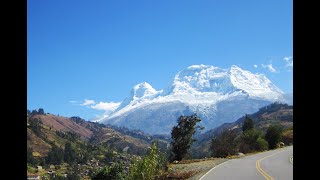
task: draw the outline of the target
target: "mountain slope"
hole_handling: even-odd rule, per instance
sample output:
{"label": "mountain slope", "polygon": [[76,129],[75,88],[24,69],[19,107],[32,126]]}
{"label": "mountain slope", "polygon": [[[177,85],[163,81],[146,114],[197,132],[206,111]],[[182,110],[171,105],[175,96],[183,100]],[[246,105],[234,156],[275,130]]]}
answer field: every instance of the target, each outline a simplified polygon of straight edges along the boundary
{"label": "mountain slope", "polygon": [[[68,118],[49,114],[43,115],[38,114],[34,115],[27,116],[27,143],[29,147],[41,157],[46,156],[48,152],[49,152],[53,145],[60,147],[64,147],[66,142],[70,141],[68,138],[60,136],[62,135],[70,132],[70,133],[80,137],[79,142],[83,144],[95,144],[93,145],[105,144],[111,147],[120,152],[122,152],[123,148],[129,146],[131,154],[136,154],[141,155],[147,152],[149,147],[151,143],[131,136],[123,134],[119,132],[111,127],[107,127],[101,124],[86,121],[78,117],[74,117]],[[37,126],[34,125],[36,121],[40,121]]]}
{"label": "mountain slope", "polygon": [[[289,131],[287,132],[290,139],[282,139],[288,145],[292,140],[292,130],[290,130],[293,127],[293,106],[285,104],[279,103],[273,103],[266,106],[262,107],[256,112],[252,114],[247,115],[253,120],[255,128],[266,132],[267,128],[271,125],[277,124],[282,126],[285,130],[289,129]],[[193,145],[193,153],[196,158],[201,158],[206,156],[210,156],[210,152],[209,149],[212,138],[226,129],[235,130],[238,135],[242,133],[242,125],[245,119],[245,116],[243,116],[236,121],[231,123],[225,123],[215,128],[210,130],[205,133],[196,135],[197,140]]]}
{"label": "mountain slope", "polygon": [[116,110],[100,121],[101,123],[127,127],[131,129],[138,129],[151,134],[169,134],[176,121],[180,115],[190,115],[196,112],[202,120],[201,125],[207,129],[211,129],[225,122],[231,122],[239,118],[245,113],[252,113],[256,111],[261,107],[276,101],[287,102],[286,95],[267,78],[261,74],[253,74],[236,66],[227,69],[223,69],[218,67],[203,65],[193,65],[179,72],[174,78],[168,87],[163,90],[157,91],[149,84],[145,82],[137,85],[132,89],[130,94],[119,106]]}

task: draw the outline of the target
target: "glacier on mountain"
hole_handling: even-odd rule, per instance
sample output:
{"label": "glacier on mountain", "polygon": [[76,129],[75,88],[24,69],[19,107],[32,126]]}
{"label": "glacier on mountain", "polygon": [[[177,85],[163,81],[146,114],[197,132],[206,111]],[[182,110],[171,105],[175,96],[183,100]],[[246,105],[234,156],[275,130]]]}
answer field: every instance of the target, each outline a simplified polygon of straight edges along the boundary
{"label": "glacier on mountain", "polygon": [[292,101],[292,95],[287,95],[277,87],[265,76],[261,74],[254,74],[250,72],[233,65],[228,69],[224,69],[217,67],[206,65],[192,65],[176,74],[168,87],[163,90],[156,91],[149,83],[145,82],[135,85],[131,91],[128,97],[124,99],[117,109],[100,121],[102,123],[120,126],[124,126],[131,129],[138,129],[151,134],[169,134],[172,128],[180,115],[190,115],[196,112],[201,119],[201,124],[207,131],[225,122],[232,122],[247,113],[252,113],[256,111],[261,107],[276,101],[288,103]]}

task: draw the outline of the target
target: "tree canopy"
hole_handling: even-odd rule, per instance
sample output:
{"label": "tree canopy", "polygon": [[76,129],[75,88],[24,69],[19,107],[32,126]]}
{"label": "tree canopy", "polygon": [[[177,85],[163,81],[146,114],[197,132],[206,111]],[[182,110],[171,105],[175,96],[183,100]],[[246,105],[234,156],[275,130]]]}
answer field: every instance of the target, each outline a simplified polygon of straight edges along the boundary
{"label": "tree canopy", "polygon": [[243,124],[242,128],[243,132],[254,128],[254,124],[252,119],[247,116],[247,115],[246,113],[245,120],[243,123]]}
{"label": "tree canopy", "polygon": [[195,125],[201,121],[201,119],[196,115],[198,114],[194,114],[190,116],[180,116],[177,121],[178,125],[174,126],[171,132],[172,139],[173,141],[171,142],[173,155],[174,155],[173,160],[182,160],[186,155],[193,142],[195,141],[192,137],[196,131],[196,129],[203,129],[203,127],[197,126]]}
{"label": "tree canopy", "polygon": [[272,125],[270,126],[269,126],[266,133],[265,138],[267,141],[269,145],[269,149],[273,149],[277,147],[277,145],[281,140],[282,127],[278,125]]}

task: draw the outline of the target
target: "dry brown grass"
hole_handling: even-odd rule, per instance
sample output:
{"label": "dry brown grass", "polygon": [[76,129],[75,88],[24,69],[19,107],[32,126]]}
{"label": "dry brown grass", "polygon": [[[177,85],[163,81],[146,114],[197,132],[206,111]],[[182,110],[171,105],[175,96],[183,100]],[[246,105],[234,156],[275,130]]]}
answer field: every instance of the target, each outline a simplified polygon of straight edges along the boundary
{"label": "dry brown grass", "polygon": [[170,173],[167,175],[167,179],[187,179],[200,172],[198,169],[198,171],[192,170],[190,171],[184,172],[180,172]]}
{"label": "dry brown grass", "polygon": [[41,119],[41,120],[45,126],[51,127],[53,130],[66,131],[71,131],[76,133],[87,139],[90,138],[93,132],[90,130],[74,122],[70,119],[65,117],[57,116],[49,114],[45,115],[34,115],[33,118],[36,118]]}
{"label": "dry brown grass", "polygon": [[167,179],[185,179],[194,180],[198,179],[208,171],[215,166],[228,160],[227,158],[208,158],[206,159],[201,159],[185,160],[181,161],[176,164],[169,164],[168,167]]}

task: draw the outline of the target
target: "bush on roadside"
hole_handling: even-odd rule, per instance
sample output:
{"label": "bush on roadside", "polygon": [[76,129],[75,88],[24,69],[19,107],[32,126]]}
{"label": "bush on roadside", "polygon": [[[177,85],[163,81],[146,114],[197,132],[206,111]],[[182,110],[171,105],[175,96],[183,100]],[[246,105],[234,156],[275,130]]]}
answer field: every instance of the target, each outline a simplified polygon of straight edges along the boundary
{"label": "bush on roadside", "polygon": [[166,165],[166,161],[165,157],[159,150],[156,145],[156,143],[153,143],[149,154],[141,160],[136,159],[133,164],[130,165],[128,179],[133,180],[149,180],[156,179],[156,177],[161,176],[161,172],[165,166]]}

